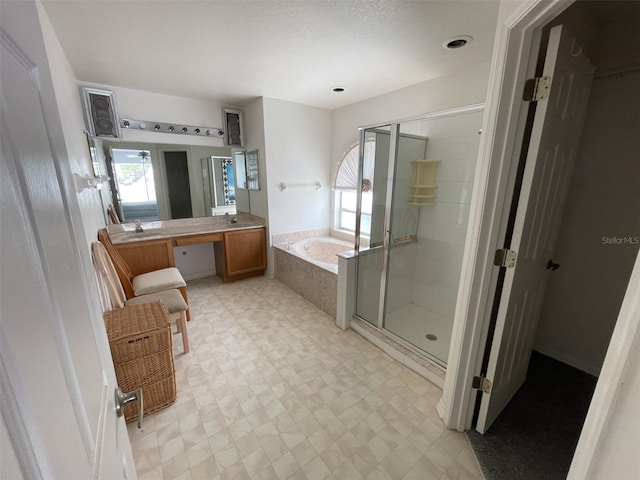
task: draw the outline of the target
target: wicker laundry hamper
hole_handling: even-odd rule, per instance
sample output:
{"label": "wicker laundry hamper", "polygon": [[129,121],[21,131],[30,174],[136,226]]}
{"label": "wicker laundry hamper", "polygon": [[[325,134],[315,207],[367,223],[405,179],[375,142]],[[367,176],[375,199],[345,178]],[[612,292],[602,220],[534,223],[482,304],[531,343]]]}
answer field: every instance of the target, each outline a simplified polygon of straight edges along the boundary
{"label": "wicker laundry hamper", "polygon": [[[144,414],[152,413],[173,403],[176,398],[176,385],[171,326],[171,322],[168,311],[161,301],[150,303],[127,306],[103,313],[118,385],[123,392],[128,392],[142,387],[143,396]],[[124,407],[124,414],[127,422],[138,419],[138,402],[131,402]]]}

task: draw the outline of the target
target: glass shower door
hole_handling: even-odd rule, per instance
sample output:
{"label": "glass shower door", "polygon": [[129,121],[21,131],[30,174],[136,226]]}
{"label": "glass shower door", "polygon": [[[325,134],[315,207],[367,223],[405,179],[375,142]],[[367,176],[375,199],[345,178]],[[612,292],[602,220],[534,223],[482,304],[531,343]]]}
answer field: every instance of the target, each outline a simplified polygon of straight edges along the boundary
{"label": "glass shower door", "polygon": [[361,131],[360,170],[361,187],[358,193],[357,231],[356,248],[358,252],[356,307],[356,315],[377,327],[382,328],[381,295],[383,290],[385,257],[385,240],[387,213],[388,180],[390,163],[391,129],[389,125],[368,129]]}
{"label": "glass shower door", "polygon": [[[440,361],[446,361],[446,353],[433,349],[443,342],[430,341],[425,335],[444,337],[440,332],[432,332],[433,319],[429,320],[430,312],[418,296],[424,293],[416,290],[416,280],[421,275],[423,263],[423,240],[418,235],[418,231],[421,208],[431,205],[435,202],[437,164],[427,159],[427,148],[428,138],[420,133],[420,129],[402,124],[399,131],[395,173],[393,184],[389,249],[387,262],[387,283],[386,300],[384,308],[384,328],[398,337],[428,353]],[[430,171],[422,172],[425,168]]]}
{"label": "glass shower door", "polygon": [[482,115],[481,107],[470,111],[400,124],[393,187],[384,320],[384,329],[425,352],[438,363],[446,365],[450,345],[470,203]]}

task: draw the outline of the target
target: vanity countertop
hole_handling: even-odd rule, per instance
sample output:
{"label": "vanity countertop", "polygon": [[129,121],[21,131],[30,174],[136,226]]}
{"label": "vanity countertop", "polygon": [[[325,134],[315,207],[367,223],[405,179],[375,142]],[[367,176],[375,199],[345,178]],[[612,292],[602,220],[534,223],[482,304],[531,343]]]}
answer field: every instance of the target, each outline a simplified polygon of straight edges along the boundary
{"label": "vanity countertop", "polygon": [[[234,215],[224,215],[218,216],[144,222],[140,224],[143,229],[140,233],[135,232],[136,223],[126,223],[110,225],[107,228],[113,244],[119,244],[172,238],[203,234],[221,233],[234,230],[264,227],[265,223],[263,218],[250,214],[238,214]],[[233,218],[237,222],[232,222]]]}

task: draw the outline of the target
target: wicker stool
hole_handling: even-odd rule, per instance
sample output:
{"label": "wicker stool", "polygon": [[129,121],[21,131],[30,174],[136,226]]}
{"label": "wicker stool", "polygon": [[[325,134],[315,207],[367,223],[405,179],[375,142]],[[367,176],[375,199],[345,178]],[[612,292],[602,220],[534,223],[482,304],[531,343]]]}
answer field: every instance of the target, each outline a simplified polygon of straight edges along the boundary
{"label": "wicker stool", "polygon": [[[170,315],[163,303],[159,301],[150,303],[127,306],[103,313],[118,385],[123,392],[128,392],[141,387],[143,392],[144,414],[152,413],[173,403],[176,398],[176,387]],[[124,413],[127,422],[138,419],[138,402],[133,402],[125,406]]]}

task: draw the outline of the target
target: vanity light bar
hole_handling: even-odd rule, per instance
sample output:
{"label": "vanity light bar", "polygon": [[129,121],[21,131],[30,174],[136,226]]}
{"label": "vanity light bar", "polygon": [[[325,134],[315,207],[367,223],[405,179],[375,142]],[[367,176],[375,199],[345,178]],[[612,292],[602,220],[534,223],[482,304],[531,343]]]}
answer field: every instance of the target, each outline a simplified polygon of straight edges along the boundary
{"label": "vanity light bar", "polygon": [[223,137],[224,131],[219,128],[173,124],[149,121],[126,119],[120,119],[119,122],[121,128],[131,130],[138,130],[162,133],[170,133],[184,135]]}

